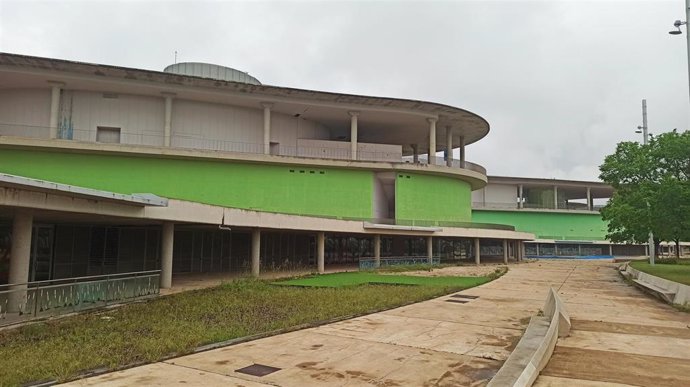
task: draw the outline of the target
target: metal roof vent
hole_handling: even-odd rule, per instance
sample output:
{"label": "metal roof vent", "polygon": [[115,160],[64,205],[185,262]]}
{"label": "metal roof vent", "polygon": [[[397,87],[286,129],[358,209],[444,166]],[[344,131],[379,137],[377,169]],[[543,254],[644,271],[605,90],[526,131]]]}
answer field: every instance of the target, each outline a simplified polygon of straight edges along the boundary
{"label": "metal roof vent", "polygon": [[247,73],[231,68],[207,63],[189,62],[182,62],[167,66],[164,70],[164,72],[182,75],[199,77],[227,81],[244,83],[256,85],[261,85],[261,82]]}

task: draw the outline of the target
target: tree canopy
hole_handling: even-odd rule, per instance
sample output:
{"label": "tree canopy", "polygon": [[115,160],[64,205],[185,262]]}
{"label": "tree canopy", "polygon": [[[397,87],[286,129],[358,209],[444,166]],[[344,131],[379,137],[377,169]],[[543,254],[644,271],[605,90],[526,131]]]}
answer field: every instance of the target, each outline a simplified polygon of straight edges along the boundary
{"label": "tree canopy", "polygon": [[623,142],[619,143],[614,154],[607,156],[600,168],[600,179],[613,186],[615,191],[608,203],[602,210],[602,218],[608,222],[608,238],[615,242],[625,242],[644,243],[647,239],[650,231],[655,235],[655,241],[671,241],[677,244],[676,252],[679,253],[678,245],[680,241],[690,241],[690,130],[679,133],[675,130],[652,138],[646,146],[635,142]]}

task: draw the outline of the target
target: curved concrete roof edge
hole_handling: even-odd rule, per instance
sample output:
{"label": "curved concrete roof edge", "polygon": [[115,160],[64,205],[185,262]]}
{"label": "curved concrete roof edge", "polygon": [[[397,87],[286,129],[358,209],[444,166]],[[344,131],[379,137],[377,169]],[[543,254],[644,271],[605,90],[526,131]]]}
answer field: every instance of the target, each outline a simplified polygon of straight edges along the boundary
{"label": "curved concrete roof edge", "polygon": [[[291,96],[295,96],[309,100],[320,101],[312,97],[314,93],[323,96],[329,96],[328,102],[342,102],[340,98],[351,98],[347,102],[353,104],[358,104],[386,108],[390,107],[390,102],[396,102],[410,105],[412,106],[400,106],[400,108],[440,117],[457,115],[464,120],[467,114],[478,120],[484,127],[481,135],[466,139],[465,144],[469,145],[485,137],[490,132],[490,126],[487,120],[477,114],[467,110],[439,103],[409,99],[369,96],[277,86],[265,85],[253,85],[244,83],[170,73],[158,71],[84,62],[0,52],[0,65],[19,67],[30,67],[49,70],[67,71],[92,75],[108,76],[125,78],[126,75],[131,79],[131,72],[149,74],[143,80],[152,81],[151,74],[162,78],[159,83],[184,85],[180,83],[171,82],[170,78],[185,78],[191,81],[206,83],[191,85],[198,87],[218,87],[218,82],[227,86],[232,85],[237,89],[241,87],[243,92],[263,91],[268,97],[273,96],[278,97],[283,96],[276,93],[286,92]],[[79,66],[86,66],[93,68],[94,72],[77,71]],[[100,70],[124,71],[126,74],[108,74]],[[57,67],[54,65],[73,66],[69,69]]]}

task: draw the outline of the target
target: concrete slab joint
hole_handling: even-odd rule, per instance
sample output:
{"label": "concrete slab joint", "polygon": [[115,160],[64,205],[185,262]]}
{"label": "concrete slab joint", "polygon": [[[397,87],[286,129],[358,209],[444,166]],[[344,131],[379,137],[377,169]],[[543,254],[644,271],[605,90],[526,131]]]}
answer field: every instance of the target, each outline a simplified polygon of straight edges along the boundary
{"label": "concrete slab joint", "polygon": [[558,338],[568,336],[571,328],[570,319],[562,301],[554,288],[550,288],[543,311],[544,316],[533,316],[526,330],[515,349],[488,385],[490,387],[503,387],[507,386],[522,387],[532,386],[542,369],[546,366],[553,353]]}

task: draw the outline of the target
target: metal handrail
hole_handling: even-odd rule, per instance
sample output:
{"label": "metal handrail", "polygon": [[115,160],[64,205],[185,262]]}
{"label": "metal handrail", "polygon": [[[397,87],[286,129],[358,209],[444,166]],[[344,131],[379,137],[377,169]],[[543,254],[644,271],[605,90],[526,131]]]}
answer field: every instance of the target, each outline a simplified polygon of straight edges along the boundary
{"label": "metal handrail", "polygon": [[[199,135],[173,133],[170,138],[172,148],[207,150],[248,154],[264,154],[264,143],[241,142],[207,138]],[[339,160],[351,160],[351,152],[350,148],[329,147],[289,146],[280,144],[277,153],[272,156],[315,158]],[[49,139],[50,127],[5,123],[0,123],[0,137],[8,136]],[[165,136],[157,132],[141,132],[137,133],[120,131],[120,138],[126,140],[122,144],[146,146],[162,146],[165,140]],[[411,156],[402,156],[399,152],[369,151],[358,149],[357,154],[357,161],[400,163],[408,163],[413,162]],[[69,130],[58,128],[58,140],[63,140],[92,143],[96,141],[96,131],[89,129],[81,129],[69,128]],[[478,164],[455,159],[451,159],[450,167],[471,170],[486,175],[486,169]],[[436,165],[444,166],[448,164],[444,158],[432,156]],[[428,164],[429,157],[425,155],[418,158],[417,164]],[[379,144],[383,145],[398,145],[396,144]],[[131,139],[138,139],[136,143]]]}
{"label": "metal handrail", "polygon": [[[112,277],[124,277],[128,276],[137,277],[143,277],[161,273],[161,270],[150,270],[146,271],[119,273],[107,274],[91,276],[73,277],[61,279],[46,280],[6,284],[0,284],[0,288],[5,287],[12,287],[26,285],[28,286],[33,285],[40,285],[46,283],[61,282],[61,281],[66,283],[55,285],[58,286],[81,281],[82,282],[88,282],[83,280],[97,280],[97,278],[108,279],[115,279]],[[51,285],[47,285],[46,287]]]}

